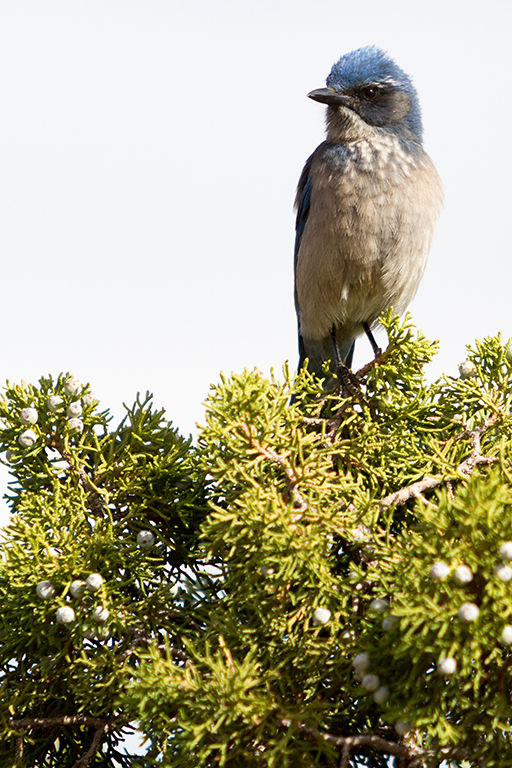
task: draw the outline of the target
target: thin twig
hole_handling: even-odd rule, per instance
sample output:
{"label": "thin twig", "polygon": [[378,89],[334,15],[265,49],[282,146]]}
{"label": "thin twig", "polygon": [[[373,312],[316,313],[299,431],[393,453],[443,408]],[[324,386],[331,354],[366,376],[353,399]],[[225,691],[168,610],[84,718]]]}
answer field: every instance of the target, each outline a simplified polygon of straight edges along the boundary
{"label": "thin twig", "polygon": [[303,416],[302,418],[301,416],[301,423],[307,426],[318,426],[320,427],[327,421],[323,418],[319,418],[307,417]]}
{"label": "thin twig", "polygon": [[89,727],[98,728],[106,727],[109,729],[114,727],[113,723],[109,723],[107,720],[86,715],[65,715],[60,716],[37,718],[25,718],[11,721],[12,727],[16,730],[24,731],[30,728],[46,728],[61,725],[84,725]]}
{"label": "thin twig", "polygon": [[[147,636],[143,630],[139,629],[135,630],[132,630],[134,637],[127,649],[123,653],[121,657],[124,659],[129,657],[140,647],[146,647],[153,642],[153,639]],[[165,644],[160,644],[155,646],[157,650],[164,652],[169,650],[173,657],[181,661],[186,661],[190,658],[186,652],[174,647],[170,647]]]}
{"label": "thin twig", "polygon": [[348,744],[345,744],[342,749],[341,753],[340,762],[340,768],[348,768],[349,763],[348,763],[350,752],[350,748]]}
{"label": "thin twig", "polygon": [[[409,768],[427,768],[427,766],[439,766],[439,758],[442,762],[453,760],[468,760],[470,756],[468,749],[460,749],[451,747],[441,750],[441,758],[436,757],[435,751],[423,749],[417,742],[413,733],[412,733],[396,742],[373,733],[369,733],[347,736],[339,736],[307,726],[301,723],[297,723],[298,730],[312,741],[318,742],[324,740],[333,745],[340,748],[341,752],[339,764],[340,768],[348,768],[348,759],[351,751],[360,747],[370,747],[385,753],[402,758]],[[287,729],[292,725],[292,721],[288,719],[281,719],[279,724]],[[477,758],[477,765],[484,765],[479,762]]]}
{"label": "thin twig", "polygon": [[84,489],[90,496],[89,500],[92,513],[95,515],[102,515],[106,504],[108,495],[106,491],[101,491],[93,482],[85,470],[83,466],[75,463],[70,453],[66,450],[60,437],[55,433],[51,433],[50,438],[50,445],[58,451],[63,459],[67,461],[71,470],[77,473],[81,484]]}
{"label": "thin twig", "polygon": [[443,476],[439,475],[434,477],[428,476],[419,481],[388,495],[382,499],[379,503],[381,507],[388,507],[392,505],[400,506],[404,504],[411,498],[418,498],[423,492],[439,486],[443,480]]}
{"label": "thin twig", "polygon": [[[460,474],[467,476],[471,475],[475,467],[479,465],[488,465],[498,460],[496,457],[490,457],[481,454],[481,436],[497,421],[497,414],[494,414],[485,420],[483,424],[473,430],[466,432],[471,439],[472,450],[470,456],[459,464],[456,471]],[[433,476],[428,476],[383,498],[379,503],[381,507],[400,506],[404,504],[410,499],[420,497],[423,492],[437,487],[442,484],[445,479],[443,475],[437,475]]]}
{"label": "thin twig", "polygon": [[375,366],[380,364],[388,358],[390,354],[389,348],[382,352],[362,367],[355,373],[355,377],[360,380],[364,378],[368,372],[374,368]]}
{"label": "thin twig", "polygon": [[[99,718],[86,715],[60,716],[38,718],[25,718],[17,720],[12,720],[11,724],[14,729],[22,733],[32,728],[40,729],[45,728],[52,728],[58,726],[80,726],[91,727],[95,729],[94,737],[88,750],[74,763],[73,768],[86,768],[100,747],[104,735],[116,727],[113,722]],[[16,759],[22,759],[24,748],[23,736],[21,735],[16,738]]]}
{"label": "thin twig", "polygon": [[264,457],[280,466],[283,470],[288,491],[294,505],[299,511],[303,511],[307,509],[307,503],[300,494],[297,488],[299,482],[293,470],[286,461],[286,457],[270,449],[263,446],[252,437],[250,441],[253,448]]}
{"label": "thin twig", "polygon": [[22,735],[20,735],[16,737],[15,753],[15,757],[16,761],[21,760],[23,756],[24,752],[24,740]]}
{"label": "thin twig", "polygon": [[351,407],[353,403],[351,398],[344,401],[335,413],[327,422],[327,429],[326,433],[333,443],[340,426],[343,422],[343,417],[346,410]]}
{"label": "thin twig", "polygon": [[[306,425],[313,426],[320,426],[325,422],[327,425],[327,436],[333,441],[343,421],[344,412],[353,404],[354,397],[367,404],[365,399],[361,392],[355,392],[346,387],[340,397],[343,401],[340,406],[332,417],[328,419],[305,417],[302,418],[302,422]],[[382,362],[388,355],[388,351],[382,353],[358,370],[355,374],[350,375],[355,384],[359,387],[367,373],[374,367]],[[320,406],[317,410],[318,416],[328,398],[326,397],[321,400]]]}
{"label": "thin twig", "polygon": [[[317,731],[313,728],[299,723],[298,726],[299,731],[309,738],[315,741],[319,741],[324,740],[342,749],[343,759],[340,766],[343,766],[345,757],[355,748],[365,746],[369,746],[386,753],[401,757],[420,759],[428,757],[429,753],[425,752],[420,755],[417,751],[418,747],[413,751],[409,745],[402,743],[393,742],[380,736],[371,733],[348,736],[339,736],[323,731]],[[282,720],[282,724],[286,726],[291,722],[287,720]]]}
{"label": "thin twig", "polygon": [[104,728],[100,728],[96,729],[91,745],[85,754],[78,760],[74,763],[73,768],[86,768],[89,763],[100,748],[103,736],[106,732],[107,728],[106,725]]}

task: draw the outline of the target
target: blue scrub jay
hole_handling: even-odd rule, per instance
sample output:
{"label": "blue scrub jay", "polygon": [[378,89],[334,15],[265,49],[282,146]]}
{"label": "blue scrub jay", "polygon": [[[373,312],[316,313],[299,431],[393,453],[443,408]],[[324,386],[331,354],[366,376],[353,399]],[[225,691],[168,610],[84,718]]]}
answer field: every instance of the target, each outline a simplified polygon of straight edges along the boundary
{"label": "blue scrub jay", "polygon": [[322,377],[322,363],[330,360],[330,370],[335,374],[340,364],[351,365],[355,339],[366,331],[375,353],[378,349],[370,332],[381,313],[392,306],[397,313],[402,313],[415,295],[424,270],[443,196],[441,182],[432,162],[422,147],[422,125],[418,97],[411,80],[385,52],[371,45],[346,54],[333,67],[326,81],[327,87],[309,92],[308,97],[327,105],[326,139],[307,160],[299,181],[296,198],[295,299],[299,332],[300,366],[309,358],[309,370]]}

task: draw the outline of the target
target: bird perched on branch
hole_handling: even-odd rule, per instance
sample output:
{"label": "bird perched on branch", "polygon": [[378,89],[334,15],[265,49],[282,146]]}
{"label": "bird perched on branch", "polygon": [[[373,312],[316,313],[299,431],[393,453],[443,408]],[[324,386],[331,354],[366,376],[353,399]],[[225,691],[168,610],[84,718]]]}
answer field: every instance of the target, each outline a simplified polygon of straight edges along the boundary
{"label": "bird perched on branch", "polygon": [[371,46],[345,54],[333,67],[324,87],[308,93],[311,99],[327,105],[326,139],[307,160],[299,181],[296,198],[295,299],[299,330],[300,368],[307,357],[309,370],[321,376],[323,361],[329,361],[332,373],[351,365],[355,339],[366,331],[375,353],[379,350],[370,331],[381,313],[391,307],[401,314],[415,295],[425,267],[443,195],[441,182],[432,162],[422,147],[422,126],[418,96],[409,76],[382,50]]}

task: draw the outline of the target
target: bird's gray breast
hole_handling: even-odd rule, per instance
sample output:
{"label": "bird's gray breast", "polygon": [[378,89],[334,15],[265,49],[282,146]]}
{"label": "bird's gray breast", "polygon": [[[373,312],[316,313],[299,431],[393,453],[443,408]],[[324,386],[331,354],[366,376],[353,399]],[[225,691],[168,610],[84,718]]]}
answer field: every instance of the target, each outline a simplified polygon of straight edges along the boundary
{"label": "bird's gray breast", "polygon": [[382,312],[391,306],[401,313],[413,297],[423,273],[442,197],[441,183],[432,163],[422,148],[393,136],[378,134],[375,138],[336,145],[325,143],[318,148],[311,161],[311,198],[309,214],[298,252],[296,270],[296,292],[301,334],[314,340],[325,337],[333,326],[347,326],[347,336],[360,334],[362,322],[373,323]]}

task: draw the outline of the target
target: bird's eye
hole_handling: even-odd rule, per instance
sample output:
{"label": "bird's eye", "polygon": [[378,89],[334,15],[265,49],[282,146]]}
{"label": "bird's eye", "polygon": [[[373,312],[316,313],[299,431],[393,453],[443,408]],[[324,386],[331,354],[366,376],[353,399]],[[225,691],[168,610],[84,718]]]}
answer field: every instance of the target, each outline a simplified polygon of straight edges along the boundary
{"label": "bird's eye", "polygon": [[363,94],[364,98],[368,100],[374,100],[377,95],[377,89],[373,87],[369,87],[365,89],[364,88]]}

